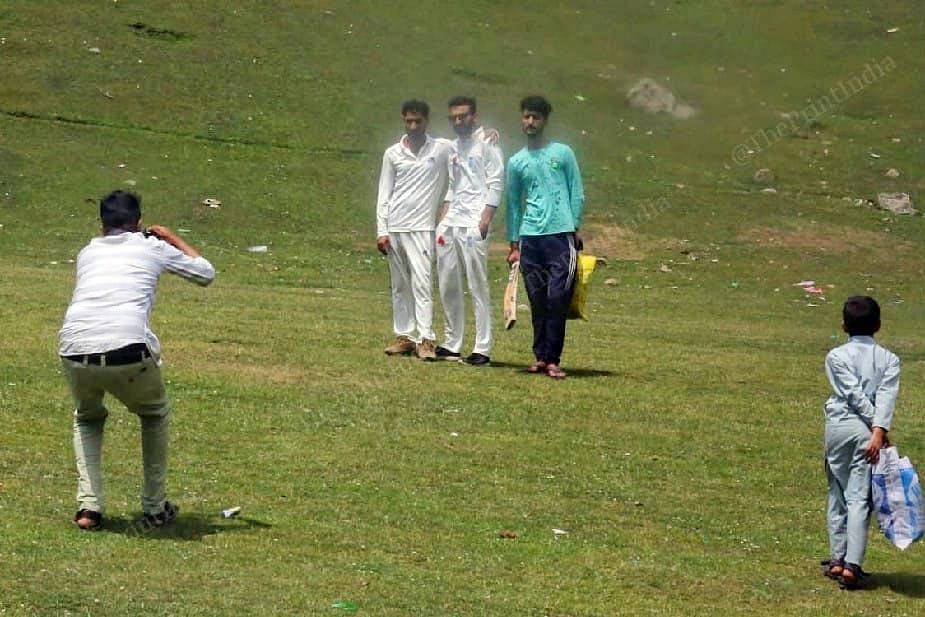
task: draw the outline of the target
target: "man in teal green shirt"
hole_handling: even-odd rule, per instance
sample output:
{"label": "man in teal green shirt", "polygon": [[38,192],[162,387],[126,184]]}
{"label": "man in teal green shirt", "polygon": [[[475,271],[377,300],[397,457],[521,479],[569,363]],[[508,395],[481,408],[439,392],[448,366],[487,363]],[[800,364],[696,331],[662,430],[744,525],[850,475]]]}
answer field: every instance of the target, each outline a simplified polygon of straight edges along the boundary
{"label": "man in teal green shirt", "polygon": [[559,366],[565,335],[566,316],[574,289],[577,255],[580,242],[577,238],[584,204],[584,194],[579,168],[574,154],[569,146],[548,140],[543,134],[552,106],[542,96],[531,96],[521,100],[522,128],[527,138],[527,145],[510,158],[507,170],[507,233],[510,244],[508,263],[520,262],[530,303],[534,335],[533,350],[536,361],[527,371],[561,379],[567,375]]}

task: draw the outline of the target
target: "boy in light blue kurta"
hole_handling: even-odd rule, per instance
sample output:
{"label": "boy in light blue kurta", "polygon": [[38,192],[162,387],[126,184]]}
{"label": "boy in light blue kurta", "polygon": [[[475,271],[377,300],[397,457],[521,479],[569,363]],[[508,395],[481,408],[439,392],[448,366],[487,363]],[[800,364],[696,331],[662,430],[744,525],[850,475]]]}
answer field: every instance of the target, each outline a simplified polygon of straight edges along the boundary
{"label": "boy in light blue kurta", "polygon": [[871,506],[871,464],[876,463],[891,425],[899,386],[900,361],[896,355],[875,342],[873,335],[880,329],[880,307],[872,297],[855,295],[846,301],[843,308],[843,330],[850,335],[848,342],[830,351],[825,360],[825,372],[833,390],[825,405],[825,460],[829,488],[827,517],[831,559],[825,563],[824,575],[837,580],[844,588],[855,588],[859,586],[866,547]]}
{"label": "boy in light blue kurta", "polygon": [[521,101],[522,128],[527,138],[527,146],[510,158],[507,177],[508,204],[506,220],[509,246],[508,264],[519,262],[530,302],[534,336],[533,350],[536,360],[527,372],[547,375],[556,379],[566,378],[566,374],[559,365],[564,345],[567,313],[573,293],[578,250],[581,246],[577,235],[581,222],[584,203],[584,193],[579,168],[573,151],[565,144],[550,141],[543,135],[552,107],[544,97],[530,96]]}

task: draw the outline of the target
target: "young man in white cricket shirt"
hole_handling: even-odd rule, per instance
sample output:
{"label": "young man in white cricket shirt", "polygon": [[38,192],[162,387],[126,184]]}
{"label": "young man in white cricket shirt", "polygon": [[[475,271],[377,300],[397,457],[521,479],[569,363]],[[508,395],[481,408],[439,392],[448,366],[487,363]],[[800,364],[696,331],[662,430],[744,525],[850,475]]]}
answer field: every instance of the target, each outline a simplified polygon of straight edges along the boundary
{"label": "young man in white cricket shirt", "polygon": [[437,214],[446,192],[449,155],[452,149],[452,141],[431,137],[427,132],[429,107],[424,101],[410,100],[402,104],[402,115],[406,132],[399,142],[389,147],[384,153],[379,183],[377,206],[377,248],[389,261],[395,341],[384,349],[387,355],[407,355],[414,353],[423,360],[435,360],[432,276],[434,233]]}
{"label": "young man in white cricket shirt", "polygon": [[498,146],[490,143],[478,121],[476,100],[472,97],[458,96],[449,101],[449,119],[457,135],[449,161],[449,186],[443,211],[436,233],[437,267],[440,293],[445,315],[445,340],[436,350],[437,359],[459,361],[463,343],[465,320],[465,305],[462,280],[464,270],[472,300],[475,318],[476,333],[473,350],[465,359],[466,363],[477,366],[489,364],[492,345],[490,297],[488,270],[489,229],[502,195],[504,178],[503,154]]}
{"label": "young man in white cricket shirt", "polygon": [[214,279],[214,267],[171,230],[162,226],[151,226],[144,234],[140,229],[140,200],[132,193],[117,190],[100,200],[101,237],[94,238],[77,256],[75,290],[59,333],[59,353],[75,404],[73,439],[79,479],[77,497],[80,506],[73,520],[83,531],[100,529],[105,508],[101,464],[103,433],[108,411],[102,399],[109,392],[140,418],[143,462],[142,516],[137,523],[144,528],[159,527],[176,518],[178,508],[166,499],[167,451],[171,409],[161,372],[160,345],[148,322],[159,277],[165,270],[205,287]]}

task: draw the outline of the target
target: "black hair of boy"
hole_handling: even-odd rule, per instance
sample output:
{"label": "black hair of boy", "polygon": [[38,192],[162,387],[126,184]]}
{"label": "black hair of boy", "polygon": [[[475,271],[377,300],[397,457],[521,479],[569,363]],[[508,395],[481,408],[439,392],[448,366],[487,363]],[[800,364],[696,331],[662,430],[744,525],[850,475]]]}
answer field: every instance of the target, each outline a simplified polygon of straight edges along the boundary
{"label": "black hair of boy", "polygon": [[525,97],[521,102],[520,105],[521,112],[528,111],[539,113],[545,119],[547,120],[552,111],[552,106],[544,97],[535,95]]}
{"label": "black hair of boy", "polygon": [[845,301],[843,309],[843,319],[844,329],[850,336],[873,336],[880,328],[880,308],[876,300],[869,296],[852,296]]}

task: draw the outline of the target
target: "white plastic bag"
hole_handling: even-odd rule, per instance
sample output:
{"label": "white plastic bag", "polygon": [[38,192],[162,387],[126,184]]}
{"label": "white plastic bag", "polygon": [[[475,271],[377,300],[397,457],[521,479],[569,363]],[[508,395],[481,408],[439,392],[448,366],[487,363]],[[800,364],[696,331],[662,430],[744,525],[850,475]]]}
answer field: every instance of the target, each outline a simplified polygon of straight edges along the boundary
{"label": "white plastic bag", "polygon": [[925,503],[918,477],[908,457],[900,457],[896,446],[880,449],[879,461],[874,465],[872,472],[872,501],[881,531],[892,544],[902,550],[925,535]]}

